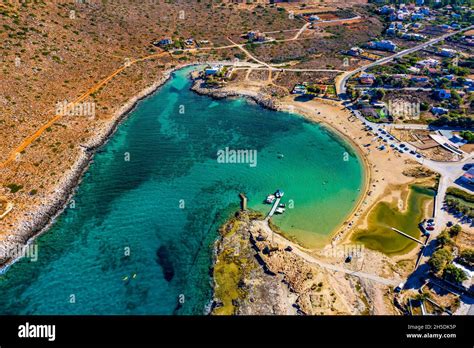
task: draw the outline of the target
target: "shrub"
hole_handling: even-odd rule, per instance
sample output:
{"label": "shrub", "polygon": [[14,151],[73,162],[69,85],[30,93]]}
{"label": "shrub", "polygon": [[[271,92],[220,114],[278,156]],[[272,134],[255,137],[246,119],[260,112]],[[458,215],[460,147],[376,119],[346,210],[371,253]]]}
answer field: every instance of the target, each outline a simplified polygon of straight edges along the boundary
{"label": "shrub", "polygon": [[462,230],[461,226],[459,224],[455,224],[457,225],[452,226],[449,231],[449,235],[452,237],[454,237],[458,235]]}
{"label": "shrub", "polygon": [[470,131],[464,131],[460,132],[461,137],[463,138],[471,144],[474,143],[474,133]]}
{"label": "shrub", "polygon": [[450,252],[446,249],[440,249],[436,251],[435,251],[431,257],[429,261],[429,264],[433,270],[433,271],[437,273],[444,269],[448,262],[451,262],[453,257],[452,256]]}
{"label": "shrub", "polygon": [[12,183],[12,184],[7,185],[6,187],[10,189],[11,193],[15,193],[21,190],[23,187],[24,186],[20,185]]}
{"label": "shrub", "polygon": [[451,264],[444,269],[443,276],[444,279],[458,283],[461,283],[468,278],[465,272],[461,269]]}
{"label": "shrub", "polygon": [[471,268],[474,267],[474,249],[467,249],[463,251],[460,253],[459,263]]}

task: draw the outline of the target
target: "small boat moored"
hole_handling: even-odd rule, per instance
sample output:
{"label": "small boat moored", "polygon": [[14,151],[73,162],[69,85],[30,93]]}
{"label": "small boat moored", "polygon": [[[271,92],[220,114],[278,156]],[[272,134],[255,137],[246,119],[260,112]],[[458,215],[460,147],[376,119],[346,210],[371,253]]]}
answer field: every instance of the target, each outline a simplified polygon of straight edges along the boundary
{"label": "small boat moored", "polygon": [[285,212],[285,208],[278,207],[277,209],[276,207],[275,213],[278,214],[283,214]]}
{"label": "small boat moored", "polygon": [[265,203],[270,204],[272,204],[275,200],[276,199],[275,195],[271,194],[269,194],[266,199],[265,202]]}
{"label": "small boat moored", "polygon": [[280,198],[284,196],[284,192],[279,189],[275,192],[275,197],[278,198]]}

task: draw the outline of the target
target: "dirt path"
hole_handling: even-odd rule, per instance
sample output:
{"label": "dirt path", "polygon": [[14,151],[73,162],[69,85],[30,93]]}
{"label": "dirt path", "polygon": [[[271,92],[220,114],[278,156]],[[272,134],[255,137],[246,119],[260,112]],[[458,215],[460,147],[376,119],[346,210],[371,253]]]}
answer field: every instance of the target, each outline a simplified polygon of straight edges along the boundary
{"label": "dirt path", "polygon": [[[65,112],[69,110],[87,98],[92,94],[97,91],[111,80],[117,75],[132,65],[143,61],[160,57],[169,54],[168,52],[160,52],[160,53],[151,55],[141,58],[129,61],[121,67],[116,70],[104,79],[92,87],[72,102],[67,104],[65,108]],[[38,138],[50,127],[63,117],[64,114],[55,114],[55,116],[46,123],[41,126],[37,131],[28,137],[17,147],[13,150],[5,162],[0,163],[0,168],[3,168],[16,159],[19,154],[32,143]]]}
{"label": "dirt path", "polygon": [[272,231],[268,224],[266,220],[264,221],[255,221],[254,223],[256,226],[267,234],[267,238],[275,240],[281,244],[292,247],[292,252],[299,256],[303,259],[311,264],[314,264],[328,270],[336,272],[341,272],[348,275],[366,279],[388,286],[396,286],[400,283],[400,279],[389,279],[381,277],[377,275],[372,274],[359,271],[355,271],[347,269],[343,267],[336,265],[329,264],[319,260],[312,256],[302,249],[299,245],[292,242],[288,240],[282,236]]}

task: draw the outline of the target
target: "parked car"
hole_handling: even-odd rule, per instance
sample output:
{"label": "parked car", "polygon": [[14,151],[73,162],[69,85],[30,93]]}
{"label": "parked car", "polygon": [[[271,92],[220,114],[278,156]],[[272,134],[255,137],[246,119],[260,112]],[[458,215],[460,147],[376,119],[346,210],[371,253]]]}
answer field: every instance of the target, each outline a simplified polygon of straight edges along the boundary
{"label": "parked car", "polygon": [[395,287],[394,291],[396,292],[400,292],[403,288],[405,284],[403,282],[401,283],[396,287]]}
{"label": "parked car", "polygon": [[465,171],[469,170],[470,169],[474,166],[474,163],[467,163],[469,164],[465,164],[462,169]]}

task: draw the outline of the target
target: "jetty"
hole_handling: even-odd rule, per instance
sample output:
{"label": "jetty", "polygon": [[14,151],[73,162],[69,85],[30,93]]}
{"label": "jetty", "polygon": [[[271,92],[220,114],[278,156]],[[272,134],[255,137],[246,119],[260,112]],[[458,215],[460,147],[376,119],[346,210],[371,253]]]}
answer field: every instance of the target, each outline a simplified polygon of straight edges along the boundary
{"label": "jetty", "polygon": [[401,231],[397,229],[392,227],[392,231],[393,229],[394,231],[399,233],[407,238],[408,238],[418,243],[423,246],[426,246],[424,245],[426,244],[421,241]]}
{"label": "jetty", "polygon": [[241,202],[241,209],[242,211],[246,211],[247,209],[247,198],[245,194],[244,193],[240,193],[239,195]]}
{"label": "jetty", "polygon": [[265,220],[267,221],[273,216],[275,212],[278,207],[281,200],[281,197],[277,197],[279,198],[276,198],[273,204],[272,208],[267,216]]}
{"label": "jetty", "polygon": [[273,204],[272,208],[266,218],[265,221],[268,221],[274,214],[277,210],[279,206],[281,199],[284,195],[284,193],[282,190],[278,189],[275,193],[274,195],[269,195],[269,198],[267,198],[267,203],[270,197],[271,199],[275,198],[273,202]]}
{"label": "jetty", "polygon": [[397,229],[392,227],[391,229],[396,232],[407,238],[408,238],[418,243],[422,246],[417,258],[415,265],[415,270],[417,269],[419,265],[423,255],[424,249],[425,248],[427,244],[429,239],[429,234],[427,237],[425,242],[424,243],[421,241]]}

